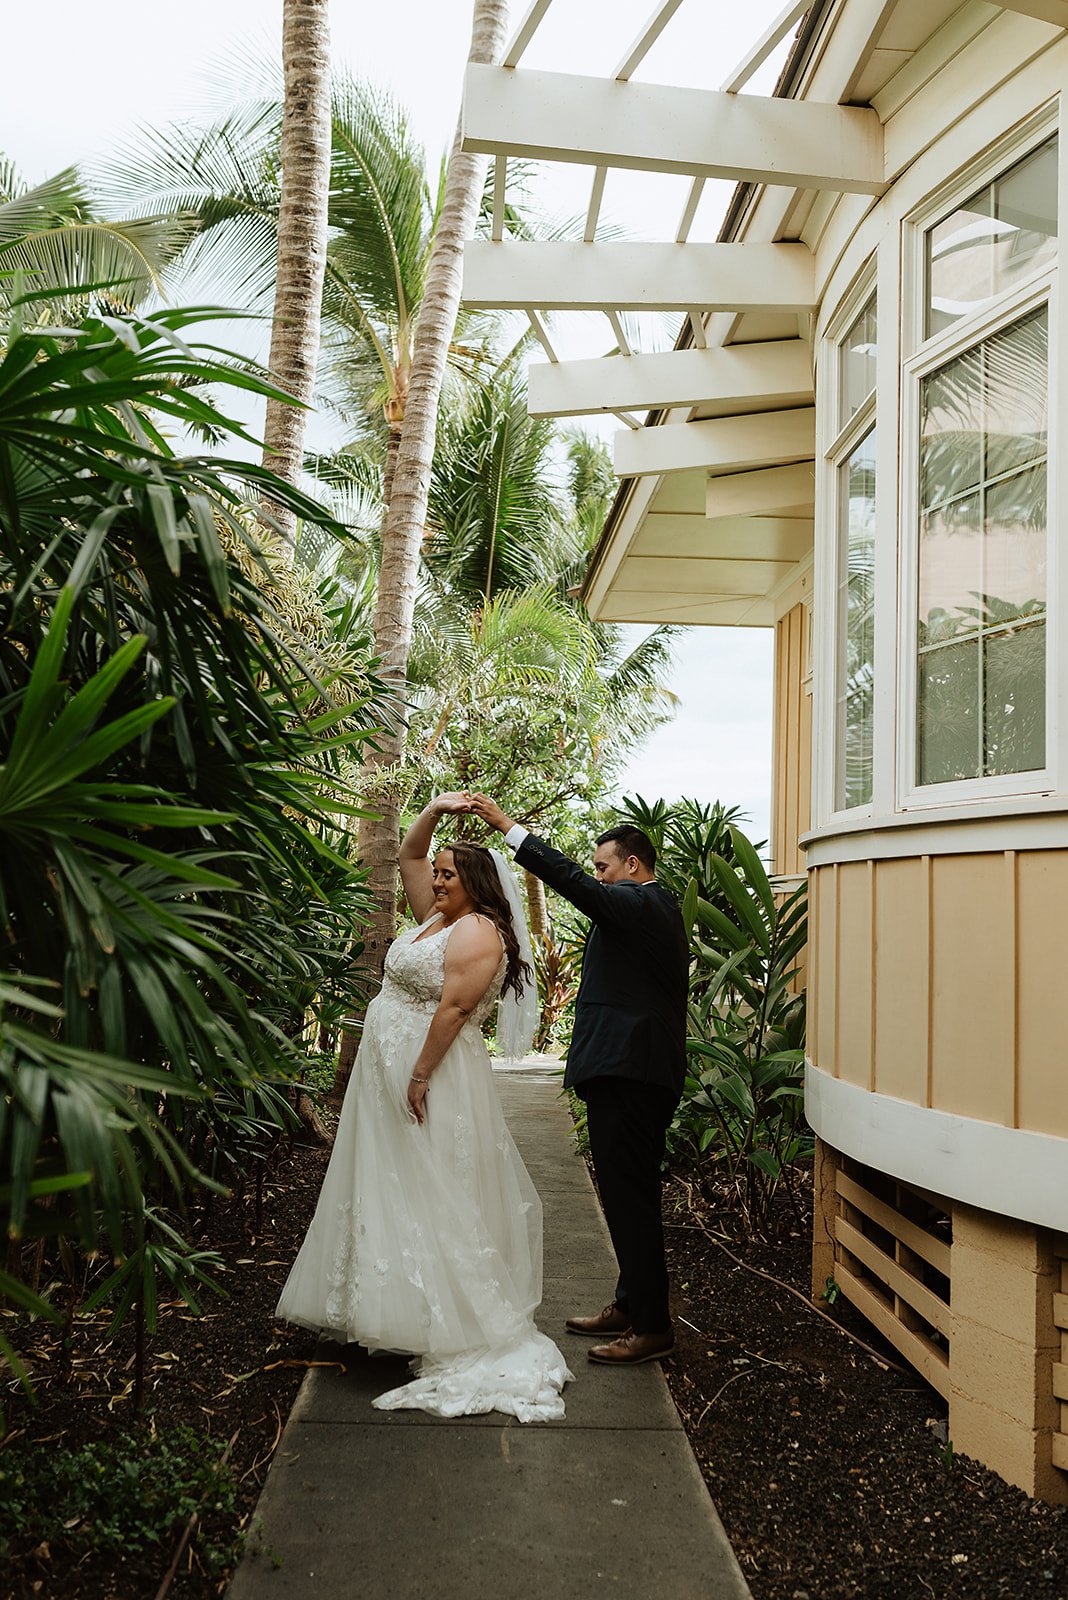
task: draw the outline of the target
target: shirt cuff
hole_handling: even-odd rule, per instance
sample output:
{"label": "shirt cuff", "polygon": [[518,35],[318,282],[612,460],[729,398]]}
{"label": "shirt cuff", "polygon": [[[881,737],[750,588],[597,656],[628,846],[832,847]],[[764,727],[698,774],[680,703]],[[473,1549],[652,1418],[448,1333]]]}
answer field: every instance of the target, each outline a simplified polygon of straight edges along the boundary
{"label": "shirt cuff", "polygon": [[518,850],[528,836],[529,830],[519,824],[515,824],[504,834],[504,841],[514,853]]}

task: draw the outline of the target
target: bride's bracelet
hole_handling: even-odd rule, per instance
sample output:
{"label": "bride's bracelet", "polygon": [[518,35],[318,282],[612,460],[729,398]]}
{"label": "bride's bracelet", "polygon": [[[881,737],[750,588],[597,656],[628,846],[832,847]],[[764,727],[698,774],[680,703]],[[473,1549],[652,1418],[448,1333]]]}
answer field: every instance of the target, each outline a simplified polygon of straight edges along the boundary
{"label": "bride's bracelet", "polygon": [[421,1077],[416,1075],[412,1075],[410,1081],[420,1083],[428,1084],[430,1080],[429,1077]]}

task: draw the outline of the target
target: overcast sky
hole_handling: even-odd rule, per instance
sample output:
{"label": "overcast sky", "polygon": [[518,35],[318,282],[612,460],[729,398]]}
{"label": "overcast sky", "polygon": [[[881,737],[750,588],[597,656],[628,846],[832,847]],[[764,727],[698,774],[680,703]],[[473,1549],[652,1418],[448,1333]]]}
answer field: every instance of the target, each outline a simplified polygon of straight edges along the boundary
{"label": "overcast sky", "polygon": [[[38,0],[33,6],[9,7],[3,23],[7,69],[0,105],[0,148],[32,182],[114,148],[137,127],[197,114],[209,100],[218,106],[220,82],[231,81],[249,53],[278,54],[282,0],[184,0],[180,8],[155,7],[142,0],[114,0],[90,22],[83,0]],[[698,629],[681,641],[674,687],[682,702],[676,721],[656,734],[628,771],[624,787],[647,798],[688,796],[743,805],[757,839],[767,836],[771,743],[771,630]],[[333,51],[337,63],[388,89],[409,108],[414,127],[433,157],[448,147],[456,121],[469,35],[471,0],[410,0],[402,6],[335,0],[331,7]],[[640,80],[716,88],[781,7],[781,0],[685,0],[636,76]],[[651,0],[555,0],[522,63],[530,68],[611,75],[654,8]],[[635,238],[670,239],[684,203],[688,179],[658,175],[611,173],[601,214]],[[557,216],[584,214],[589,192],[590,169],[555,167],[541,179],[540,198]],[[604,352],[614,342],[602,318],[557,318],[554,340],[563,356]],[[690,237],[714,239],[730,186],[709,183]],[[749,87],[766,91],[774,80],[781,51]],[[665,330],[642,318],[643,340],[662,343]],[[526,0],[515,0],[513,24],[526,9]]]}

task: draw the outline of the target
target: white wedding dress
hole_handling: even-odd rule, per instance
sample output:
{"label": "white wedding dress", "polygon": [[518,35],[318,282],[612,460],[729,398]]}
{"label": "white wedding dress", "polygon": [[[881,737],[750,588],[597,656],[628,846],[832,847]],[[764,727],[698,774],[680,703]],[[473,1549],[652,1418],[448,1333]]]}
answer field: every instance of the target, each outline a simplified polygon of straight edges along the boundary
{"label": "white wedding dress", "polygon": [[423,1126],[410,1119],[407,1084],[442,992],[446,944],[453,924],[431,932],[437,912],[419,928],[399,936],[388,952],[382,990],[370,1005],[316,1213],[278,1303],[277,1316],[377,1350],[413,1352],[413,1380],[375,1399],[380,1409],[414,1408],[449,1417],[499,1410],[526,1422],[563,1417],[562,1385],[572,1377],[559,1350],[532,1322],[542,1291],[542,1206],[501,1113],[480,1025],[498,998],[506,967],[504,957],[489,988],[432,1075]]}

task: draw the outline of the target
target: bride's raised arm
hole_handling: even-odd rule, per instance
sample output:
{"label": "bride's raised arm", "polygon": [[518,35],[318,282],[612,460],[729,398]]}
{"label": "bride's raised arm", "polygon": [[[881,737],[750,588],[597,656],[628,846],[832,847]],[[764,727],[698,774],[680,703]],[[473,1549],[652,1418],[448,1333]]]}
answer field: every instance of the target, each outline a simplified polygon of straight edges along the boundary
{"label": "bride's raised arm", "polygon": [[469,810],[469,800],[466,792],[450,791],[437,796],[419,814],[408,828],[400,844],[399,863],[404,893],[414,917],[421,924],[434,907],[432,871],[429,855],[434,829],[441,816],[450,813],[463,812]]}

